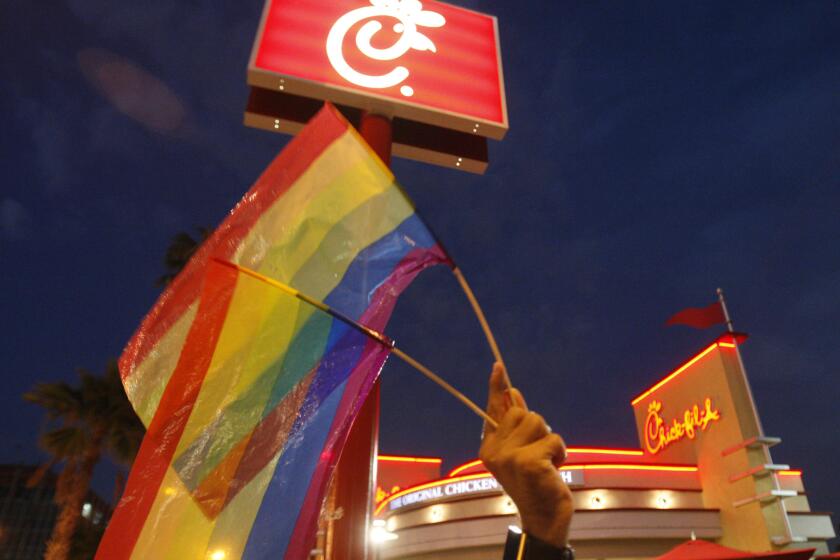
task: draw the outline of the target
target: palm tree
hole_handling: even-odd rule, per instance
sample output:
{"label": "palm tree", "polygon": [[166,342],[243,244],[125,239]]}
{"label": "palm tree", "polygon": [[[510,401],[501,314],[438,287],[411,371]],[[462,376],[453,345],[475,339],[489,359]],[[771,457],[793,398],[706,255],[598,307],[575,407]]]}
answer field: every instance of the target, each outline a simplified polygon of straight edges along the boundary
{"label": "palm tree", "polygon": [[68,558],[68,560],[89,560],[94,558],[100,541],[105,531],[105,525],[81,524],[78,528],[72,542]]}
{"label": "palm tree", "polygon": [[[53,427],[41,437],[40,445],[52,456],[28,481],[34,486],[52,466],[59,464],[63,466],[56,483],[55,501],[60,509],[45,555],[45,560],[65,560],[84,555],[99,533],[78,534],[80,542],[74,543],[73,538],[77,530],[82,506],[88,491],[94,468],[104,453],[120,464],[130,465],[141,443],[145,429],[133,410],[124,391],[116,362],[110,361],[103,376],[97,376],[86,370],[79,370],[81,384],[76,387],[63,382],[38,384],[23,398],[45,408]],[[164,262],[167,272],[156,280],[156,286],[165,287],[176,277],[199,247],[213,232],[212,228],[198,227],[197,239],[185,232],[178,233],[171,240],[164,257]],[[119,499],[124,478],[119,472],[115,490],[115,500]]]}
{"label": "palm tree", "polygon": [[40,470],[40,474],[46,472],[51,465],[60,464],[62,468],[57,480],[54,500],[59,507],[59,514],[46,549],[45,560],[67,560],[71,550],[71,542],[78,525],[83,503],[88,492],[94,468],[104,453],[119,464],[130,464],[139,448],[144,432],[144,427],[134,412],[124,392],[116,362],[110,361],[103,375],[96,375],[86,370],[79,370],[80,382],[76,387],[63,382],[38,384],[23,398],[45,408],[50,422],[50,430],[42,435],[40,444],[52,457]]}
{"label": "palm tree", "polygon": [[197,230],[199,234],[198,239],[185,232],[180,232],[172,238],[165,254],[164,260],[164,264],[168,272],[161,276],[156,281],[157,287],[166,287],[177,275],[183,268],[201,244],[204,241],[212,234],[213,229],[205,227],[198,227]]}

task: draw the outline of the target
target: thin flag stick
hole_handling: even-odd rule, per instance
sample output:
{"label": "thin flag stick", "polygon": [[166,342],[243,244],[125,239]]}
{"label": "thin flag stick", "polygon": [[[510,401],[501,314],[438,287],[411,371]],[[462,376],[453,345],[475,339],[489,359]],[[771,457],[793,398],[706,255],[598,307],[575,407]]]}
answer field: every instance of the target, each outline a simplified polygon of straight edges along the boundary
{"label": "thin flag stick", "polygon": [[502,365],[504,372],[504,376],[508,391],[512,391],[513,387],[508,372],[497,343],[484,313],[479,303],[466,279],[450,253],[437,235],[422,216],[416,208],[405,190],[397,183],[395,183],[402,193],[405,198],[411,205],[414,209],[416,214],[424,224],[426,228],[435,240],[447,258],[452,271],[455,277],[466,296],[478,320],[493,354],[494,360]]}
{"label": "thin flag stick", "polygon": [[410,365],[455,397],[483,419],[486,423],[494,428],[498,427],[498,423],[488,415],[471,400],[423,365],[394,346],[391,348],[391,352]]}
{"label": "thin flag stick", "polygon": [[393,353],[460,401],[492,427],[497,428],[497,423],[470,399],[419,362],[396,347],[394,341],[385,335],[367,327],[335,310],[323,303],[283,283],[252,270],[234,263],[214,258],[217,263],[233,268],[245,274],[262,281],[278,289],[311,305],[341,321],[346,323],[385,346]]}
{"label": "thin flag stick", "polygon": [[499,362],[503,367],[505,380],[508,390],[513,389],[504,361],[497,343],[484,314],[471,288],[459,268],[453,265],[452,270],[457,280],[465,293],[482,328],[493,353],[495,361]]}

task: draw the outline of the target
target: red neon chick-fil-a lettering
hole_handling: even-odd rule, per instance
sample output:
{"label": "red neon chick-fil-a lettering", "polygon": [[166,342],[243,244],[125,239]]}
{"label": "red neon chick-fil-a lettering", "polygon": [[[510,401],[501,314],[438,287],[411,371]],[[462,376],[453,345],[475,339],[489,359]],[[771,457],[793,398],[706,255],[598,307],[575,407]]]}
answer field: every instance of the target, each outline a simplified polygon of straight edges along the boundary
{"label": "red neon chick-fil-a lettering", "polygon": [[652,454],[657,454],[668,446],[685,438],[694,439],[699,431],[705,431],[709,424],[720,419],[720,412],[712,406],[711,398],[706,397],[703,409],[696,405],[684,411],[681,419],[674,418],[668,425],[663,419],[660,413],[663,407],[660,401],[654,400],[649,405],[644,428],[646,449]]}

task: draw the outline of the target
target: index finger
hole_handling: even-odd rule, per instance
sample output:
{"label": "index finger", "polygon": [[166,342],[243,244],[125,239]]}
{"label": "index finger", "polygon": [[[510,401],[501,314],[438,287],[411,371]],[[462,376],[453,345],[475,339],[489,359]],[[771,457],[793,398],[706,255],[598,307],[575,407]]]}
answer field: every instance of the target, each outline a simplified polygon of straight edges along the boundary
{"label": "index finger", "polygon": [[[503,367],[499,362],[494,363],[489,382],[488,398],[486,411],[489,416],[498,422],[502,418],[509,407],[509,396],[507,396],[507,386]],[[491,427],[485,425],[485,430],[492,429]]]}

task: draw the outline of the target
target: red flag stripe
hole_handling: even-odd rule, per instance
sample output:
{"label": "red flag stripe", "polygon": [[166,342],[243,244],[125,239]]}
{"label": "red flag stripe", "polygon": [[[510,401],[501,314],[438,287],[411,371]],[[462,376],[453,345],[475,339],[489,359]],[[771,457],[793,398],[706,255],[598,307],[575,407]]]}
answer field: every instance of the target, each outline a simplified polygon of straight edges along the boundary
{"label": "red flag stripe", "polygon": [[120,371],[124,379],[132,373],[135,366],[143,361],[160,339],[183,314],[196,299],[200,293],[204,270],[209,257],[214,256],[224,260],[229,260],[253,226],[267,209],[290,188],[323,152],[332,143],[348,130],[349,124],[334,110],[320,111],[307,127],[303,129],[275,159],[245,196],[249,199],[248,211],[229,214],[213,235],[202,244],[198,251],[155,304],[127,345],[120,359]]}
{"label": "red flag stripe", "polygon": [[200,390],[220,335],[235,288],[238,275],[237,270],[227,267],[210,267],[207,272],[208,279],[198,313],[189,333],[175,370],[168,384],[133,465],[124,493],[97,551],[97,558],[111,560],[130,558],[175,452]]}

